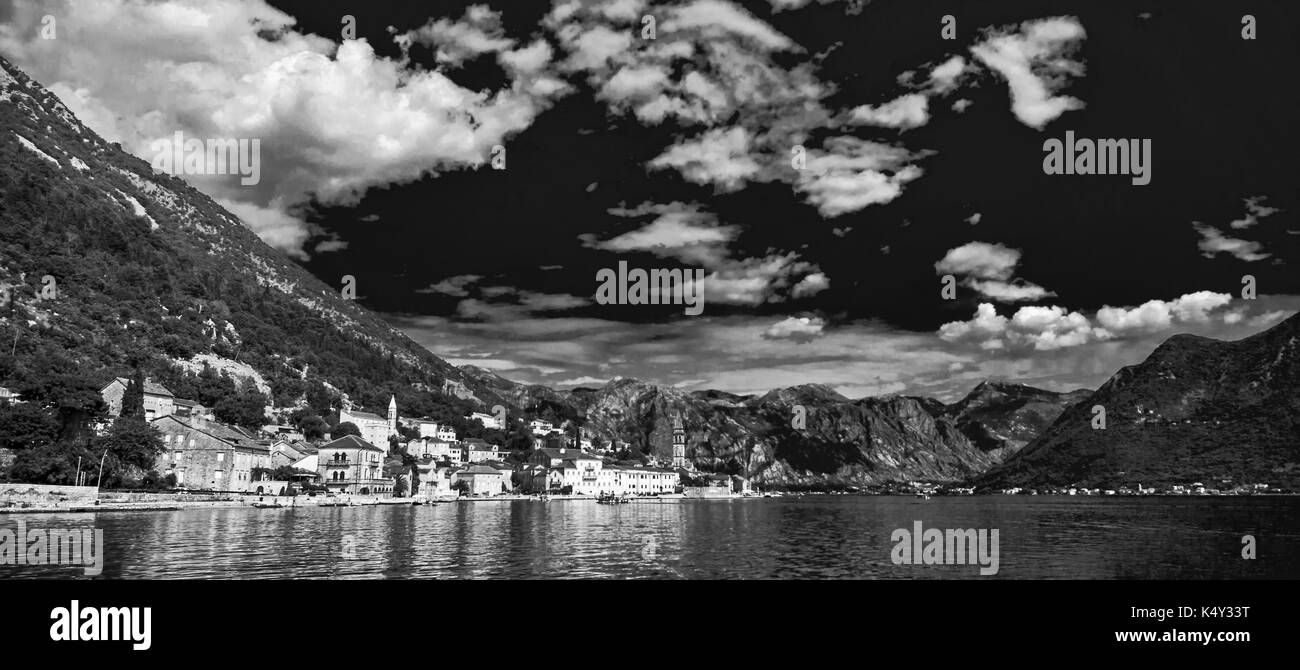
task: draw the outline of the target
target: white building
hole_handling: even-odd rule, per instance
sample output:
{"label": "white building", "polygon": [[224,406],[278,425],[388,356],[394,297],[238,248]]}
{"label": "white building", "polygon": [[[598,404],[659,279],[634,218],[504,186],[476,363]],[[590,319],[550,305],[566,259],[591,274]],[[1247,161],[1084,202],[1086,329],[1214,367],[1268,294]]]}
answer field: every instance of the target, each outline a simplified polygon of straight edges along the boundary
{"label": "white building", "polygon": [[449,460],[453,462],[462,462],[462,450],[456,442],[441,440],[429,437],[424,437],[418,440],[414,440],[407,443],[407,453],[420,458],[429,457],[437,461]]}
{"label": "white building", "polygon": [[548,435],[555,429],[552,423],[538,419],[530,421],[529,426],[532,434],[541,436]]}
{"label": "white building", "polygon": [[393,492],[394,480],[383,477],[384,451],[368,442],[353,435],[348,435],[321,446],[317,455],[317,470],[323,483],[332,490],[357,494],[386,494]]}
{"label": "white building", "polygon": [[402,421],[405,425],[416,430],[421,438],[427,438],[447,442],[455,442],[458,437],[454,428],[447,424],[443,424],[427,419],[413,419]]}
{"label": "white building", "polygon": [[455,472],[453,476],[454,482],[461,481],[466,482],[469,495],[495,495],[510,489],[509,479],[504,476],[505,472],[489,466],[476,464]]}
{"label": "white building", "polygon": [[489,414],[475,412],[465,418],[477,421],[486,428],[501,430],[505,430],[505,423],[499,417]]}
{"label": "white building", "polygon": [[472,463],[480,463],[484,461],[497,460],[505,455],[497,445],[492,445],[481,439],[471,438],[460,443],[464,451],[464,461]]}
{"label": "white building", "polygon": [[379,448],[386,455],[389,449],[389,437],[397,434],[397,407],[395,397],[390,398],[388,418],[381,417],[375,414],[359,411],[354,411],[346,405],[340,410],[340,423],[348,422],[356,425],[360,432],[362,439]]}

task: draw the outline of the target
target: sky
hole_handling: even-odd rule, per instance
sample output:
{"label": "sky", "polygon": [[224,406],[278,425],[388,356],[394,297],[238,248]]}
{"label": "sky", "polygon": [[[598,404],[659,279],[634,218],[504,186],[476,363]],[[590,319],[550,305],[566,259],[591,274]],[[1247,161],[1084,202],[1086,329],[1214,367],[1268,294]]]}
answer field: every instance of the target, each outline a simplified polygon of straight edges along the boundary
{"label": "sky", "polygon": [[[988,2],[621,0],[501,3],[179,0],[0,0],[0,52],[58,95],[88,126],[148,161],[153,141],[180,131],[193,138],[260,138],[263,179],[247,187],[231,176],[186,176],[270,243],[332,286],[355,276],[358,300],[441,357],[520,381],[569,388],[629,376],[681,388],[753,393],[804,383],[826,384],[850,397],[906,392],[953,400],[987,377],[1060,390],[1097,386],[1177,332],[1234,340],[1261,331],[1300,309],[1300,208],[1294,179],[1296,87],[1289,85],[1300,23],[1294,3]],[[698,270],[704,309],[692,316],[681,305],[600,304],[598,272],[631,268]],[[1140,185],[1129,174],[1047,174],[1045,143],[1067,134],[1094,140],[1131,140],[1150,182]],[[57,23],[55,40],[41,36],[48,16]],[[1253,277],[1254,299],[1243,298],[1245,275]]]}

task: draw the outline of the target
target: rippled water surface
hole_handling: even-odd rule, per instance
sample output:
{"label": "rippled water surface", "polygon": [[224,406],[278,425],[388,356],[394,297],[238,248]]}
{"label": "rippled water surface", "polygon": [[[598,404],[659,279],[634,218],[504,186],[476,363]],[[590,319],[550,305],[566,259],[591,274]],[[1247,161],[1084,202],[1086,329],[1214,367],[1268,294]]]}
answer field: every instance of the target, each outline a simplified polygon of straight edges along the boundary
{"label": "rippled water surface", "polygon": [[[947,579],[980,578],[977,565],[893,565],[891,533],[921,520],[923,527],[999,529],[999,578],[1300,578],[1300,498],[1115,498],[999,497],[933,498],[810,496],[801,498],[673,501],[605,506],[589,501],[515,501],[339,508],[259,509],[249,508],[0,517],[0,528],[16,529],[19,519],[30,528],[95,527],[104,530],[105,578],[724,578],[830,578]],[[80,568],[0,565],[0,578],[79,577]],[[1258,559],[1241,559],[1242,535],[1257,538]]]}

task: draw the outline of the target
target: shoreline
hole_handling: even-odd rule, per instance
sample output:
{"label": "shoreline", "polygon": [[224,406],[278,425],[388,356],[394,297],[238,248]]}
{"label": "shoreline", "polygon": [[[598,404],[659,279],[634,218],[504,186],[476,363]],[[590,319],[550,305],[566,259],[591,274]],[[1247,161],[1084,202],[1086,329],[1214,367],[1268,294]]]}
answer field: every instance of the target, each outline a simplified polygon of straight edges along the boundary
{"label": "shoreline", "polygon": [[[440,504],[485,503],[583,501],[596,502],[598,497],[580,495],[552,496],[546,501],[530,496],[513,495],[484,498],[465,497],[457,498],[423,499],[375,498],[357,496],[344,500],[290,501],[288,497],[261,496],[219,500],[188,500],[145,502],[111,502],[96,504],[40,505],[0,507],[0,515],[55,514],[76,514],[108,512],[134,512],[182,511],[189,509],[300,509],[350,507],[415,506],[434,506]],[[1040,494],[1036,495],[990,493],[933,497],[929,498],[963,498],[1024,497],[1062,499],[1211,498],[1274,498],[1300,495],[1293,493],[1264,493],[1244,495],[1174,494],[1112,495],[1107,496],[1055,494]],[[722,501],[823,497],[891,497],[916,498],[915,494],[832,494],[809,493],[774,496],[745,496],[736,494],[712,497],[687,497],[681,494],[627,498],[627,504],[659,504],[692,501]]]}

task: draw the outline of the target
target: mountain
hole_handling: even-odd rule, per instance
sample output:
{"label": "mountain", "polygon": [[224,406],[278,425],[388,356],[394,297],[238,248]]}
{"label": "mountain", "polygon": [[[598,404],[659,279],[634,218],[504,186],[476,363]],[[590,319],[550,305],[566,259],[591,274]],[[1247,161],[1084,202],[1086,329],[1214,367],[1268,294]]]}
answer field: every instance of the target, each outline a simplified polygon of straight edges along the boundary
{"label": "mountain", "polygon": [[[558,397],[537,398],[542,404],[562,405],[570,418],[598,440],[624,440],[633,448],[666,461],[670,459],[673,418],[680,417],[687,431],[688,455],[700,470],[738,475],[764,486],[817,487],[860,486],[910,480],[957,481],[985,471],[995,460],[971,443],[946,413],[946,406],[932,399],[896,396],[850,400],[823,385],[806,385],[775,390],[760,396],[741,396],[715,391],[688,392],[632,379],[615,379],[597,389],[576,389]],[[802,427],[796,427],[796,417],[802,415]]]}
{"label": "mountain", "polygon": [[[1184,484],[1200,481],[1209,486],[1270,483],[1293,489],[1300,485],[1300,313],[1257,335],[1229,342],[1188,335],[1171,336],[1140,364],[1123,368],[1089,397],[1069,408],[1031,444],[978,480],[981,485],[994,487],[1079,484],[1093,486]],[[1094,406],[1105,408],[1105,429],[1093,429]]]}
{"label": "mountain", "polygon": [[968,395],[948,407],[946,413],[953,419],[960,430],[979,448],[987,452],[999,462],[1018,451],[1038,436],[1069,407],[1088,397],[1092,393],[1086,390],[1058,393],[1023,385],[998,381],[985,381],[976,386]]}
{"label": "mountain", "polygon": [[[432,411],[440,405],[488,406],[504,400],[474,377],[445,362],[270,247],[206,195],[107,142],[77,120],[59,100],[6,60],[0,58],[0,219],[0,280],[14,295],[12,317],[0,321],[4,358],[0,358],[0,385],[32,386],[52,367],[76,372],[102,384],[138,365],[165,385],[186,385],[182,372],[200,370],[204,361],[270,393],[279,404],[314,396],[318,411],[325,412],[345,394],[360,407],[383,413],[392,394],[411,415]],[[58,297],[41,299],[40,292],[52,280]]]}

